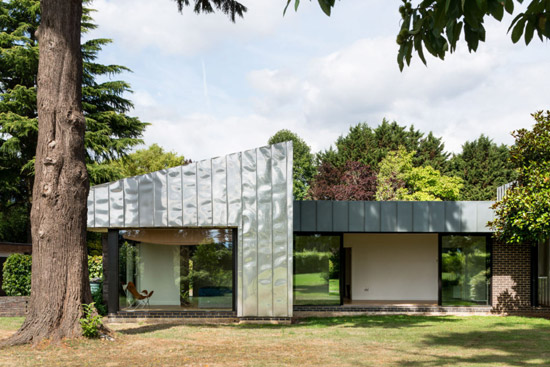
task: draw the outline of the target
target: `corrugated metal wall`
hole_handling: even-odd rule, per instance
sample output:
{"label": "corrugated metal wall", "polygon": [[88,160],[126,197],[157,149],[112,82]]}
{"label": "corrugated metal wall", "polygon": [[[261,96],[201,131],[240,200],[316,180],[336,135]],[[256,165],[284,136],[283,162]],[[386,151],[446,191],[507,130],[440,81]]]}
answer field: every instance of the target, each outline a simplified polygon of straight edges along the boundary
{"label": "corrugated metal wall", "polygon": [[88,200],[88,229],[129,228],[238,227],[237,311],[239,316],[256,316],[279,317],[292,316],[292,217],[293,213],[292,190],[292,142],[286,142],[190,164],[92,187]]}

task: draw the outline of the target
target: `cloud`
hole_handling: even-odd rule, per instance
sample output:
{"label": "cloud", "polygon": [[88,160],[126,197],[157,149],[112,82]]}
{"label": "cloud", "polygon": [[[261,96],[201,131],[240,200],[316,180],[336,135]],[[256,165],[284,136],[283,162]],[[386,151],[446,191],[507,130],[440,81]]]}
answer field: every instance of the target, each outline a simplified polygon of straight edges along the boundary
{"label": "cloud", "polygon": [[[465,44],[461,44],[457,53],[447,56],[446,60],[429,59],[427,68],[415,57],[411,66],[400,73],[396,61],[397,48],[393,37],[367,38],[358,40],[326,56],[310,60],[307,74],[293,74],[286,69],[257,70],[250,73],[248,78],[251,85],[260,95],[255,100],[258,113],[277,115],[291,108],[298,115],[303,113],[305,117],[304,123],[312,131],[322,128],[338,134],[346,131],[348,126],[364,121],[375,127],[385,118],[394,119],[403,125],[413,124],[423,132],[432,131],[443,138],[448,150],[458,152],[465,141],[475,139],[482,133],[491,137],[497,142],[512,143],[509,131],[531,125],[530,113],[545,107],[550,90],[550,75],[544,71],[550,69],[550,61],[541,53],[512,45],[501,25],[489,29],[496,37],[481,46],[477,53],[467,53]],[[311,140],[315,139],[315,134],[309,134]],[[526,57],[526,52],[531,52],[531,57]]]}
{"label": "cloud", "polygon": [[[223,41],[229,41],[237,39],[241,41],[269,34],[282,20],[280,3],[274,2],[254,2],[254,6],[248,6],[249,10],[244,18],[231,23],[227,16],[220,13],[196,15],[193,11],[192,6],[187,7],[179,14],[175,1],[163,0],[154,1],[148,0],[95,0],[91,6],[98,11],[93,14],[95,22],[99,25],[99,32],[113,38],[118,46],[136,53],[148,48],[154,53],[159,51],[165,54],[193,55],[209,49]],[[253,1],[244,1],[245,5]]]}

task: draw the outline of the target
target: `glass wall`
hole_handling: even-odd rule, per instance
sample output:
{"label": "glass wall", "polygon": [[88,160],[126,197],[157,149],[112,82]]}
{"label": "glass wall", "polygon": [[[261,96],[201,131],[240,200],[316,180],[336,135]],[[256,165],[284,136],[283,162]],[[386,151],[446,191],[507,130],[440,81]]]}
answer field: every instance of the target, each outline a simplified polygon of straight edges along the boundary
{"label": "glass wall", "polygon": [[442,305],[472,306],[475,305],[488,305],[490,297],[490,281],[491,277],[490,268],[490,250],[487,237],[481,236],[443,235],[441,245],[441,299]]}
{"label": "glass wall", "polygon": [[538,248],[538,304],[542,306],[550,306],[550,284],[549,280],[550,274],[550,241],[546,240],[539,243]]}
{"label": "glass wall", "polygon": [[[120,309],[125,310],[141,308],[147,304],[149,308],[154,310],[219,309],[233,309],[234,268],[234,248],[231,229],[141,229],[121,231],[121,246],[119,252],[119,283]],[[139,301],[140,296],[134,293],[133,288],[143,295],[153,294],[147,299]]]}
{"label": "glass wall", "polygon": [[340,270],[341,266],[340,257],[340,252],[341,236],[305,235],[296,235],[294,238],[294,305],[339,305],[341,300],[340,295]]}

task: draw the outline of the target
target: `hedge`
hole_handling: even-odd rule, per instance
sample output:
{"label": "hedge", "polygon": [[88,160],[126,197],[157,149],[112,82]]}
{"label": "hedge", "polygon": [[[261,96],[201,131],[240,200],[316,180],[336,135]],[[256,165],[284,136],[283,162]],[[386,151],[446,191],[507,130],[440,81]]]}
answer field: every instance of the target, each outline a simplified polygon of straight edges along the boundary
{"label": "hedge", "polygon": [[[31,279],[32,255],[15,254],[11,254],[6,260],[3,267],[3,279],[2,288],[6,293],[7,296],[26,296],[30,295],[31,285]],[[88,256],[89,278],[91,279],[98,278],[102,279],[103,275],[102,258],[101,256]]]}
{"label": "hedge", "polygon": [[6,260],[3,266],[3,279],[2,288],[5,292],[7,296],[26,296],[30,295],[31,283],[31,275],[32,259],[31,255],[15,254],[11,254]]}
{"label": "hedge", "polygon": [[329,268],[329,261],[331,253],[329,252],[305,251],[301,252],[294,252],[295,274],[313,273],[324,272],[328,272]]}

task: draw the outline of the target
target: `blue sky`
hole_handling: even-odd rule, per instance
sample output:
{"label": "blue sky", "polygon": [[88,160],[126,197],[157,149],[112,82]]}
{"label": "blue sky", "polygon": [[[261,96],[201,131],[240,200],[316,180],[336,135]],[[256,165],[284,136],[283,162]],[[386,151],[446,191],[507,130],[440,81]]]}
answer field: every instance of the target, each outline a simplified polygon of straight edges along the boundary
{"label": "blue sky", "polygon": [[506,33],[511,17],[505,18],[502,23],[487,21],[487,42],[480,45],[477,53],[470,54],[463,42],[456,53],[441,61],[430,57],[426,68],[417,57],[403,73],[399,72],[396,61],[397,49],[395,38],[399,28],[398,1],[376,0],[347,0],[338,2],[330,19],[320,11],[316,2],[302,1],[298,12],[289,11],[283,18],[284,0],[241,1],[250,8],[248,13],[234,24],[221,14],[195,15],[189,7],[179,14],[174,0],[95,0],[91,6],[98,10],[93,16],[99,27],[88,36],[111,38],[114,42],[100,54],[99,62],[125,65],[134,71],[121,77],[131,83],[134,92],[130,97],[136,106],[131,114],[151,123],[145,134],[146,145],[155,143],[195,160],[221,155],[262,145],[278,130],[286,128],[298,133],[316,151],[327,148],[352,125],[363,122],[375,127],[385,118],[442,136],[448,151],[458,152],[464,142],[476,139],[482,132],[499,143],[512,144],[511,130],[532,126],[531,112],[550,108],[550,46],[535,39],[528,48],[521,42],[514,46]]}

